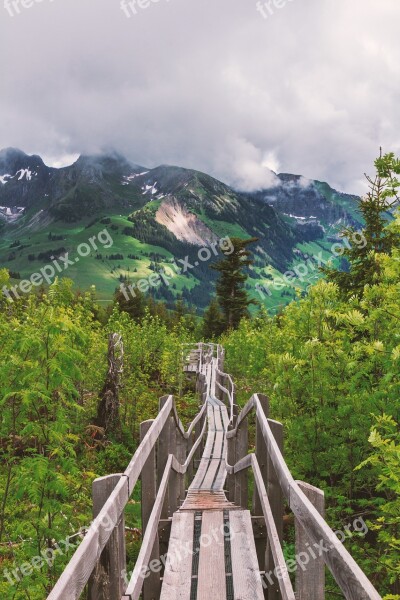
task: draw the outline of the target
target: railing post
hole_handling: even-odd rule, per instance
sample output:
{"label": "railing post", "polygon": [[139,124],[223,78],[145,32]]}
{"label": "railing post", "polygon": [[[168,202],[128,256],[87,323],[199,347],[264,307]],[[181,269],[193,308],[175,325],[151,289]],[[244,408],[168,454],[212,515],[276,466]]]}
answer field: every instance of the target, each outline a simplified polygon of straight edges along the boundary
{"label": "railing post", "polygon": [[[111,600],[121,597],[125,591],[126,579],[125,523],[124,513],[122,513],[120,520],[111,535],[90,578],[88,585],[88,600]],[[121,474],[113,474],[111,475],[99,478],[93,481],[92,487],[93,507],[93,517],[96,518],[121,478]]]}
{"label": "railing post", "polygon": [[[267,447],[257,418],[256,420],[256,456],[264,483],[267,488],[268,477],[267,472],[268,464],[268,452]],[[256,548],[259,567],[261,572],[266,570],[266,537],[261,536],[256,539]],[[257,488],[258,487],[254,486],[253,499],[253,508],[252,512],[255,517],[259,517],[263,515],[263,512]],[[268,418],[269,414],[269,401],[268,397],[262,394],[257,394],[258,398],[262,407],[265,416]]]}
{"label": "railing post", "polygon": [[[142,535],[144,535],[157,494],[156,467],[156,453],[154,447],[142,469],[141,476],[141,502],[142,524]],[[144,580],[142,594],[144,600],[152,600],[159,597],[161,588],[160,573],[152,571]],[[149,563],[153,560],[159,561],[160,557],[159,537],[157,533]],[[140,428],[140,440],[142,441],[153,423],[153,419],[141,423]]]}
{"label": "railing post", "polygon": [[[324,600],[325,596],[325,566],[323,558],[318,552],[315,552],[315,558],[311,556],[309,550],[312,545],[306,531],[297,519],[295,521],[295,543],[296,556],[303,556],[302,552],[309,557],[309,561],[306,565],[302,562],[302,568],[297,564],[296,577],[296,596],[297,600]],[[323,518],[325,515],[325,500],[323,491],[304,482],[296,481],[302,491],[321,515]]]}
{"label": "railing post", "polygon": [[[168,501],[169,505],[168,510],[168,516],[172,517],[173,513],[178,509],[180,496],[180,480],[181,476],[172,469],[171,470],[168,487]],[[176,459],[178,455],[177,449],[178,447],[178,439],[179,433],[172,413],[169,419],[169,436],[168,453],[174,455]]]}
{"label": "railing post", "polygon": [[[278,535],[281,545],[283,541],[283,526],[284,504],[283,495],[279,481],[269,454],[268,453],[267,464],[267,492]],[[277,444],[283,456],[283,425],[275,420],[268,419],[269,426]],[[281,600],[279,581],[274,577],[274,583],[268,590],[268,600]],[[270,545],[267,539],[266,565],[265,569],[267,573],[274,571],[275,565]]]}
{"label": "railing post", "polygon": [[[176,427],[176,457],[179,463],[183,465],[185,463],[187,455],[188,441],[185,437],[183,437],[180,431]],[[183,503],[185,496],[185,475],[182,474],[178,474],[179,492],[179,503]]]}
{"label": "railing post", "polygon": [[[165,424],[159,436],[157,446],[157,493],[159,488],[165,469],[169,453],[169,439],[170,419],[168,419]],[[167,493],[165,499],[161,513],[161,520],[168,520],[169,514],[169,498]],[[162,540],[160,543],[160,555],[166,555],[168,548],[168,544]],[[168,400],[169,396],[160,397],[159,404],[159,409],[160,411]]]}
{"label": "railing post", "polygon": [[[248,510],[248,470],[246,469],[235,475],[234,479],[235,491],[234,501],[236,505],[240,506],[244,509]],[[248,419],[246,418],[239,426],[236,437],[235,452],[235,463],[246,456],[248,453]]]}
{"label": "railing post", "polygon": [[[235,465],[236,451],[236,436],[227,439],[227,461],[229,465],[233,466]],[[228,498],[230,502],[235,502],[235,475],[233,474],[227,476],[227,486]],[[230,431],[236,427],[237,417],[237,408],[235,405],[234,409],[233,420],[229,427],[228,431]]]}

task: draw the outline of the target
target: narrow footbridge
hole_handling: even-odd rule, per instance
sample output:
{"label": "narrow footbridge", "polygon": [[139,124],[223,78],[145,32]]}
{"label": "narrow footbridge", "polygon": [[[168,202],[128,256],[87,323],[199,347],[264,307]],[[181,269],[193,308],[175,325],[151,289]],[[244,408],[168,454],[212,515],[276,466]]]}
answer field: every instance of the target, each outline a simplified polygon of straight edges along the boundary
{"label": "narrow footbridge", "polygon": [[[283,429],[281,424],[269,418],[268,397],[255,393],[240,413],[235,402],[235,386],[230,376],[223,372],[224,352],[220,345],[199,344],[185,351],[187,376],[194,378],[200,403],[198,414],[186,432],[178,417],[172,396],[161,397],[158,418],[141,424],[141,442],[125,472],[97,479],[93,485],[94,519],[83,540],[50,594],[47,600],[74,600],[82,597],[91,600],[221,600],[323,600],[325,596],[325,567],[329,569],[341,590],[344,598],[355,600],[377,600],[381,597],[324,519],[324,495],[322,491],[303,482],[294,480],[283,458]],[[127,574],[125,544],[125,508],[140,477],[141,481],[141,498],[143,539],[139,555],[132,573]],[[284,513],[294,514],[295,534],[295,554],[286,564],[282,548]],[[249,425],[255,428],[255,448],[249,448]]]}

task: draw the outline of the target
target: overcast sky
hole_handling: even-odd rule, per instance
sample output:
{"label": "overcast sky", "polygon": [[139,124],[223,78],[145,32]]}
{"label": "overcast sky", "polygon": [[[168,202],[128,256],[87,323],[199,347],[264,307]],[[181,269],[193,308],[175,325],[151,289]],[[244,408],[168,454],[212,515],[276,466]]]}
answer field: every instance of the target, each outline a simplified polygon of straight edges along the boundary
{"label": "overcast sky", "polygon": [[[114,148],[136,163],[151,167],[160,164],[175,164],[202,170],[238,187],[251,190],[270,184],[267,166],[279,172],[289,172],[324,180],[344,191],[361,192],[364,171],[373,171],[373,162],[381,144],[385,151],[400,152],[400,1],[396,0],[279,0],[271,1],[271,13],[261,0],[264,16],[257,9],[256,0],[151,0],[148,7],[122,10],[120,0],[10,0],[9,9],[0,5],[0,46],[3,65],[0,78],[0,147],[13,146],[44,156],[51,165],[71,162],[75,154]],[[12,2],[19,2],[19,14]]]}

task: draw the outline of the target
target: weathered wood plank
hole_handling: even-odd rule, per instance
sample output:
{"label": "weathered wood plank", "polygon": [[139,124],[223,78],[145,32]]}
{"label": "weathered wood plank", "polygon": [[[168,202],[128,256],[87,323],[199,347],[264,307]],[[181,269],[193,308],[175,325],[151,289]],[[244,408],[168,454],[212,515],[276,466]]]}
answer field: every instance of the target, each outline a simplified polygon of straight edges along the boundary
{"label": "weathered wood plank", "polygon": [[263,600],[264,597],[262,583],[259,571],[257,557],[253,535],[250,513],[250,511],[229,511],[232,565],[233,579],[234,597],[243,600]]}
{"label": "weathered wood plank", "polygon": [[[125,583],[123,575],[126,570],[125,525],[124,513],[122,513],[119,523],[113,531],[89,580],[89,585],[88,600],[111,600],[114,598],[119,598],[123,592]],[[93,503],[93,518],[97,517],[109,496],[121,478],[121,473],[100,478],[94,480],[92,487]]]}
{"label": "weathered wood plank", "polygon": [[194,516],[194,512],[181,512],[175,514],[173,517],[167,558],[161,592],[160,600],[190,600],[193,542]]}
{"label": "weathered wood plank", "polygon": [[[273,463],[268,453],[267,468],[267,492],[270,503],[271,509],[274,519],[276,529],[281,545],[283,540],[283,521],[284,507],[283,496],[279,481]],[[277,445],[283,457],[283,427],[281,423],[268,419],[268,423]],[[281,597],[278,583],[275,578],[274,583],[268,587],[268,600],[280,600]],[[274,570],[274,560],[271,545],[267,539],[266,564],[265,570],[269,572]]]}
{"label": "weathered wood plank", "polygon": [[274,562],[274,566],[272,570],[266,572],[266,581],[274,586],[275,578],[274,570],[279,568],[279,576],[278,581],[281,594],[283,600],[296,600],[283,554],[279,537],[268,497],[266,488],[256,456],[253,453],[252,460],[255,484],[257,488],[263,514],[265,519],[270,546]]}
{"label": "weathered wood plank", "polygon": [[217,598],[222,599],[226,597],[225,559],[224,552],[223,517],[223,511],[210,511],[203,513],[200,546],[198,581],[197,600],[209,600],[212,598]]}
{"label": "weathered wood plank", "polygon": [[[297,519],[295,522],[295,542],[296,556],[309,556],[310,559],[307,565],[303,564],[301,569],[298,567],[296,571],[296,594],[297,600],[324,600],[325,596],[325,567],[323,559],[317,551],[314,556],[310,556],[309,552],[309,548],[311,541],[306,531]],[[300,488],[322,517],[324,517],[325,511],[325,505],[324,492],[321,490],[304,482],[296,481]]]}
{"label": "weathered wood plank", "polygon": [[[142,531],[145,532],[151,516],[151,512],[155,502],[157,494],[156,452],[154,446],[145,464],[141,474],[141,503],[142,525]],[[160,577],[160,573],[156,571],[152,571],[144,581],[142,594],[144,600],[151,600],[159,596],[161,587]],[[157,532],[149,562],[160,559],[160,548],[158,532]],[[153,422],[154,421],[150,420],[141,423],[140,428],[140,435],[142,441],[144,439]]]}
{"label": "weathered wood plank", "polygon": [[162,480],[158,492],[145,533],[139,555],[135,565],[133,573],[124,595],[123,598],[129,598],[129,600],[138,600],[141,590],[146,572],[146,567],[148,567],[155,539],[158,532],[158,525],[161,515],[162,509],[168,488],[168,481],[170,476],[173,456],[169,455]]}
{"label": "weathered wood plank", "polygon": [[[253,396],[248,405],[253,401],[252,407],[256,408],[257,419],[256,422],[256,455],[264,484],[267,485],[268,451],[266,440],[264,438],[259,416],[257,410],[263,414],[267,418],[269,414],[269,398],[261,394]],[[267,556],[266,558],[267,543],[266,539],[259,538],[256,542],[256,547],[260,570],[265,572]],[[256,484],[253,491],[252,508],[252,515],[258,515],[262,514],[262,505]],[[240,415],[236,429],[238,429],[246,417],[241,414],[246,410],[246,406]]]}

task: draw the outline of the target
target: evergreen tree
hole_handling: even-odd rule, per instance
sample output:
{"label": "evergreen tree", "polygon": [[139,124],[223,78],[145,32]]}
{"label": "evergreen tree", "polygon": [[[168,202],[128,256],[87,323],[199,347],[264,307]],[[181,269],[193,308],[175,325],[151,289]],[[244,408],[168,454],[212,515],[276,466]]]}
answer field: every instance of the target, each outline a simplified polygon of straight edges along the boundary
{"label": "evergreen tree", "polygon": [[140,322],[144,317],[146,313],[146,299],[143,293],[141,293],[138,289],[134,289],[134,294],[129,289],[127,285],[125,288],[125,294],[119,287],[114,294],[115,302],[121,310],[129,314],[136,322]]}
{"label": "evergreen tree", "polygon": [[378,158],[375,162],[377,172],[374,179],[366,175],[369,187],[369,191],[364,198],[359,199],[358,209],[362,216],[365,224],[361,234],[353,227],[347,227],[341,232],[341,237],[347,238],[350,244],[344,251],[343,255],[347,260],[347,270],[334,269],[330,266],[320,268],[328,280],[337,284],[344,298],[348,298],[354,295],[362,298],[365,286],[378,283],[382,271],[380,264],[376,259],[377,254],[391,254],[394,247],[399,247],[399,235],[388,226],[388,213],[395,201],[398,184],[395,176],[400,170],[400,166],[392,153]]}
{"label": "evergreen tree", "polygon": [[223,320],[223,316],[219,306],[218,300],[214,298],[206,310],[204,314],[202,332],[205,340],[214,340],[222,334],[224,326]]}
{"label": "evergreen tree", "polygon": [[248,316],[248,306],[252,304],[256,304],[256,300],[250,300],[245,289],[245,283],[247,279],[244,269],[253,263],[247,246],[257,241],[257,238],[242,239],[238,238],[231,238],[231,244],[230,253],[224,251],[225,257],[218,263],[210,266],[211,268],[219,272],[220,276],[216,286],[218,301],[223,313],[223,318],[224,329],[236,329],[242,318]]}

